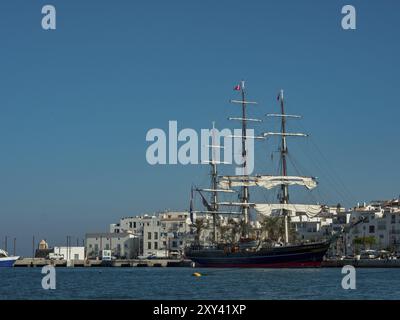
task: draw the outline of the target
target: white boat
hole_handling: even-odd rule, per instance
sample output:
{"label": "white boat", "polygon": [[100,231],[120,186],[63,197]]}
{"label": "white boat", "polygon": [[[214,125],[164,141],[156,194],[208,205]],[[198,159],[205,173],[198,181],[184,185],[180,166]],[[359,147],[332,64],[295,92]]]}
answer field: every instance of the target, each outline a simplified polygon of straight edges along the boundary
{"label": "white boat", "polygon": [[19,259],[19,256],[9,256],[7,252],[1,249],[0,250],[0,267],[11,267],[14,265],[15,261]]}

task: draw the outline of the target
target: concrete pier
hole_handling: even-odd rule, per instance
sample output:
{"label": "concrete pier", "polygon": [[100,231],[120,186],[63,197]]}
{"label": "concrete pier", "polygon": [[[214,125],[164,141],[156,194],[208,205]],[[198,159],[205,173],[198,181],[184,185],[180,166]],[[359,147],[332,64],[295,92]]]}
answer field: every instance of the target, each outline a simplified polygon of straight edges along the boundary
{"label": "concrete pier", "polygon": [[191,267],[191,261],[189,260],[155,259],[148,259],[144,260],[134,259],[114,260],[110,261],[94,260],[69,260],[68,262],[65,260],[52,260],[40,258],[23,258],[15,261],[14,267],[42,267],[46,265],[52,265],[55,267]]}
{"label": "concrete pier", "polygon": [[346,265],[351,265],[358,268],[400,268],[400,260],[374,259],[362,259],[358,260],[354,259],[345,259],[343,260],[331,260],[323,261],[321,267],[332,268],[340,268]]}

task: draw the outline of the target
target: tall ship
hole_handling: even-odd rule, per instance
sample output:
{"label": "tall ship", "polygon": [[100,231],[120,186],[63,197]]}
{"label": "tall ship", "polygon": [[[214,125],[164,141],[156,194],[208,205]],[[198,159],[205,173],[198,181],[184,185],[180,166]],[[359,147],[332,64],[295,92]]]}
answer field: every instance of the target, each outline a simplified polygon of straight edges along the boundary
{"label": "tall ship", "polygon": [[15,261],[19,259],[19,257],[17,256],[9,256],[7,252],[1,249],[0,250],[0,267],[11,267],[14,265]]}
{"label": "tall ship", "polygon": [[[291,203],[289,195],[289,186],[300,186],[310,191],[317,187],[316,177],[295,176],[289,175],[287,163],[288,159],[288,148],[287,139],[293,137],[307,137],[307,134],[290,132],[286,130],[288,120],[302,117],[285,113],[285,101],[282,89],[277,97],[279,112],[265,115],[279,120],[280,128],[277,132],[265,132],[258,136],[249,136],[247,131],[248,123],[263,122],[247,116],[247,108],[258,103],[246,99],[245,83],[243,81],[233,89],[240,93],[240,99],[229,102],[241,106],[241,117],[230,117],[229,120],[241,122],[241,135],[233,135],[232,138],[241,140],[242,171],[240,175],[219,175],[218,166],[226,163],[220,160],[215,151],[222,148],[216,138],[214,124],[212,129],[210,160],[206,161],[211,165],[211,186],[207,188],[192,187],[190,206],[190,211],[196,238],[185,250],[185,256],[201,267],[244,268],[290,268],[319,267],[333,239],[327,239],[322,241],[305,243],[292,239],[293,231],[290,227],[290,218],[300,213],[305,214],[309,217],[315,217],[322,212],[324,206],[320,204],[305,204]],[[270,137],[277,137],[279,142],[279,166],[278,175],[265,174],[261,175],[254,175],[248,174],[248,139],[257,139],[264,140]],[[273,203],[256,203],[250,201],[250,188],[263,188],[266,192],[277,191],[277,201]],[[203,221],[211,221],[210,240],[207,244],[201,243],[199,235],[205,227]],[[267,236],[254,227],[254,221],[259,221],[259,225],[266,224],[270,225]],[[198,211],[194,209],[193,198],[198,194],[200,195],[203,209]],[[235,195],[237,200],[229,201],[220,201],[220,196]],[[229,223],[224,223],[223,216]]]}

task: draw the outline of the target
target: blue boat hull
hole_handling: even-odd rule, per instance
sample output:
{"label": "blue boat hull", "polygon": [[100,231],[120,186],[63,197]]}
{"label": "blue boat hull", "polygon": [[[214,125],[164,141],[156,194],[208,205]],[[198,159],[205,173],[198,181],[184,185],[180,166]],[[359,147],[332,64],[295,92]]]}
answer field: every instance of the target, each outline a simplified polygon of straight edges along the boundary
{"label": "blue boat hull", "polygon": [[8,258],[1,258],[0,261],[0,267],[13,267],[13,266],[15,262],[18,258],[19,257],[10,257]]}

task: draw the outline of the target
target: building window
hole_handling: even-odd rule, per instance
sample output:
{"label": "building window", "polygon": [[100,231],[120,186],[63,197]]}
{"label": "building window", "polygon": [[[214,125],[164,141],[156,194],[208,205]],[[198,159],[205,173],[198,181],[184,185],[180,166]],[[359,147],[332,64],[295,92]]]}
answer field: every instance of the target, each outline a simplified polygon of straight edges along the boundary
{"label": "building window", "polygon": [[154,249],[157,250],[158,250],[158,242],[154,242]]}
{"label": "building window", "polygon": [[148,238],[150,241],[151,237],[151,232],[148,232]]}
{"label": "building window", "polygon": [[133,228],[136,228],[136,222],[133,222]]}
{"label": "building window", "polygon": [[175,241],[172,242],[172,247],[177,247],[177,242]]}
{"label": "building window", "polygon": [[129,228],[132,228],[132,222],[129,222]]}
{"label": "building window", "polygon": [[158,240],[158,232],[154,232],[154,239],[157,240]]}
{"label": "building window", "polygon": [[375,233],[375,226],[371,225],[370,227],[369,225],[369,233]]}
{"label": "building window", "polygon": [[151,249],[151,242],[148,242],[148,249]]}
{"label": "building window", "polygon": [[163,241],[163,246],[166,247],[167,243],[166,241]]}

